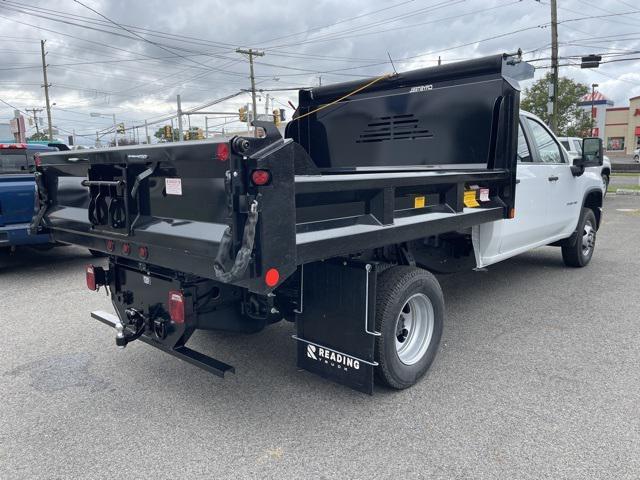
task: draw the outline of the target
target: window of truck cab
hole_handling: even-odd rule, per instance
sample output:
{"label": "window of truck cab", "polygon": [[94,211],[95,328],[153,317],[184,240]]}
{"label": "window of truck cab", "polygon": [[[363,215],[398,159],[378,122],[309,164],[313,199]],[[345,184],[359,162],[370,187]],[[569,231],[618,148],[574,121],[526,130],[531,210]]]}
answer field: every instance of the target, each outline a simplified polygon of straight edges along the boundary
{"label": "window of truck cab", "polygon": [[567,162],[560,146],[553,134],[540,122],[533,118],[525,117],[525,121],[530,135],[530,144],[532,144],[534,152],[534,163],[551,164],[563,164]]}
{"label": "window of truck cab", "polygon": [[522,123],[519,121],[518,132],[517,155],[517,163],[531,163],[532,161],[531,151],[528,142],[527,138],[523,131]]}
{"label": "window of truck cab", "polygon": [[11,174],[28,173],[29,170],[26,152],[23,150],[1,149],[0,152],[0,174]]}

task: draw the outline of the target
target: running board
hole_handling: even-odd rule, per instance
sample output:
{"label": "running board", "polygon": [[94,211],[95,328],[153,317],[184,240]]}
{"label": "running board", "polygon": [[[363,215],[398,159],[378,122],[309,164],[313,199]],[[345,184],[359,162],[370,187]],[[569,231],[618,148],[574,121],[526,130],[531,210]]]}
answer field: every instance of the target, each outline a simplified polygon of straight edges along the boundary
{"label": "running board", "polygon": [[[213,358],[184,346],[177,347],[173,348],[165,346],[142,334],[138,339],[175,357],[220,377],[224,377],[225,373],[235,373],[234,367],[219,361]],[[91,312],[91,317],[113,328],[120,322],[116,315],[102,311]]]}

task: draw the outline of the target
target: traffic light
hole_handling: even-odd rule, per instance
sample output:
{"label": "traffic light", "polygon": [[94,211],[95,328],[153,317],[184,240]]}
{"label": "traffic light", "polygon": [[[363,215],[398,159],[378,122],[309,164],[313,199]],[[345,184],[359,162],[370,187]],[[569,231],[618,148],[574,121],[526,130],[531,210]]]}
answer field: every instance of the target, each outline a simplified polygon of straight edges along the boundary
{"label": "traffic light", "polygon": [[125,132],[125,127],[124,123],[118,123],[116,129],[117,133],[122,134],[126,133]]}
{"label": "traffic light", "polygon": [[247,122],[247,109],[246,107],[242,107],[240,108],[239,109],[239,120],[242,122]]}
{"label": "traffic light", "polygon": [[281,119],[280,112],[278,109],[274,109],[272,113],[273,113],[274,122],[276,126],[276,127],[280,127],[281,123]]}
{"label": "traffic light", "polygon": [[186,141],[190,140],[190,133],[189,131],[185,131],[184,134],[184,140]]}
{"label": "traffic light", "polygon": [[173,130],[171,126],[169,125],[165,125],[163,128],[163,134],[164,138],[168,140],[172,140],[173,138]]}
{"label": "traffic light", "polygon": [[587,68],[598,68],[602,59],[602,55],[598,55],[590,54],[592,55],[585,56],[581,58],[581,64],[580,66],[582,69]]}
{"label": "traffic light", "polygon": [[203,140],[204,138],[204,131],[200,128],[198,128],[197,131],[196,138],[199,140]]}

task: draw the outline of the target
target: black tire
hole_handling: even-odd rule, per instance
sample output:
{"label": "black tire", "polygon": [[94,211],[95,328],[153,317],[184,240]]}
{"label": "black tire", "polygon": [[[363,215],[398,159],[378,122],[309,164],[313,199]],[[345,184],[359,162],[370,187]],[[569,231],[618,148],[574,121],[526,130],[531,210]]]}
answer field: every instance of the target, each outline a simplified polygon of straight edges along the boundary
{"label": "black tire", "polygon": [[574,245],[568,245],[562,246],[562,255],[565,265],[571,267],[580,268],[585,266],[590,262],[595,248],[595,244],[597,227],[596,219],[593,211],[588,208],[583,208],[581,214],[577,230],[578,234]]}
{"label": "black tire", "polygon": [[[382,334],[376,338],[376,347],[375,358],[379,364],[376,370],[377,382],[395,389],[403,389],[412,386],[427,372],[435,357],[442,334],[445,311],[442,291],[436,278],[429,272],[416,267],[396,266],[385,271],[378,277],[376,307],[376,330]],[[425,296],[431,304],[433,322],[429,321],[431,335],[427,335],[424,342],[417,342],[421,346],[416,353],[415,360],[407,364],[402,361],[396,347],[396,340],[400,341],[397,330],[400,313],[406,306],[405,315],[409,311],[407,306],[418,299],[426,305]],[[427,344],[426,350],[422,351]]]}
{"label": "black tire", "polygon": [[608,174],[604,173],[606,174],[602,174],[602,179],[604,186],[603,198],[604,197],[605,197],[607,193],[608,187],[610,182],[610,178]]}

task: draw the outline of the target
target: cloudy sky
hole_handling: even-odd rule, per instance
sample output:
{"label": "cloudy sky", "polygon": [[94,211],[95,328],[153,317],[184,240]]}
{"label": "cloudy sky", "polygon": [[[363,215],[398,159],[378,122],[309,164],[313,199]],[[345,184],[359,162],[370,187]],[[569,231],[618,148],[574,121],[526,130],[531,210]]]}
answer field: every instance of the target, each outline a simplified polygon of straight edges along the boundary
{"label": "cloudy sky", "polygon": [[[256,60],[256,76],[259,89],[286,89],[363,78],[391,71],[388,53],[399,71],[436,64],[438,56],[445,62],[522,49],[538,68],[536,77],[546,73],[550,55],[550,0],[296,0],[268,2],[254,0],[179,2],[175,0],[134,1],[116,0],[0,0],[0,124],[14,115],[12,106],[22,110],[44,106],[39,40],[46,42],[53,121],[63,136],[74,130],[89,142],[97,130],[108,130],[111,119],[90,117],[91,112],[115,116],[128,127],[176,113],[176,95],[181,94],[185,110],[249,89],[247,58],[235,52],[238,47],[258,49],[266,54]],[[599,83],[599,90],[622,107],[630,96],[640,95],[640,4],[635,0],[558,0],[561,73],[587,84]],[[608,62],[596,70],[580,70],[579,56],[592,53],[606,54]],[[245,93],[206,109],[231,113],[250,100],[249,94]],[[287,101],[297,102],[295,90],[270,91],[276,107],[287,108],[287,119],[292,111]],[[204,125],[203,116],[192,116],[192,125]],[[226,121],[221,117],[208,123],[217,128]],[[265,91],[257,108],[264,112]]]}

